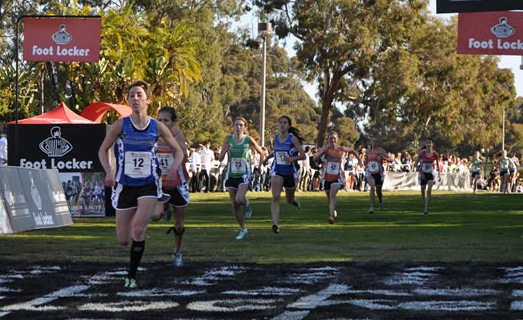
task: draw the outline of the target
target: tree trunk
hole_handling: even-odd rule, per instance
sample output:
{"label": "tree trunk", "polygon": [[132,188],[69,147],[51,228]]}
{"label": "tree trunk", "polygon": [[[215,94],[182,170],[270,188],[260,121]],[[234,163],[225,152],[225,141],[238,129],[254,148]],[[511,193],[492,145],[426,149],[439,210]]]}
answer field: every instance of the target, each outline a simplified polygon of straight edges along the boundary
{"label": "tree trunk", "polygon": [[324,83],[323,90],[321,98],[321,106],[322,106],[320,122],[318,128],[318,134],[316,140],[316,147],[322,147],[325,143],[326,135],[328,126],[331,120],[332,114],[332,108],[334,97],[335,88],[341,79],[333,74],[332,80],[330,74],[330,70],[324,70]]}

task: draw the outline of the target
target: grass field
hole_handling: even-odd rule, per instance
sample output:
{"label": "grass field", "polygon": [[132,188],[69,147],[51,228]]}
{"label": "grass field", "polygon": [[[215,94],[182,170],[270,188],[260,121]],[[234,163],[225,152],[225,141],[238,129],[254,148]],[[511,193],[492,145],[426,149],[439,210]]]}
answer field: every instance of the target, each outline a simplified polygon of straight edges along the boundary
{"label": "grass field", "polygon": [[[270,193],[258,193],[249,193],[254,212],[252,218],[245,222],[250,234],[242,241],[234,240],[239,228],[231,212],[231,208],[227,193],[192,194],[191,203],[187,209],[186,232],[182,249],[185,262],[215,262],[268,264],[287,263],[362,261],[392,261],[453,262],[465,261],[476,262],[509,262],[520,261],[523,254],[523,195],[516,194],[508,195],[482,193],[477,195],[452,192],[434,192],[429,216],[423,216],[421,198],[418,192],[385,192],[385,211],[368,215],[368,193],[338,193],[338,216],[334,225],[327,224],[328,212],[325,194],[321,192],[297,193],[302,205],[300,210],[291,205],[283,204],[280,217],[280,234],[274,234],[271,230],[270,205]],[[128,262],[128,248],[116,244],[114,217],[103,218],[75,218],[72,226],[0,236],[0,254],[4,261],[37,262]],[[150,223],[143,262],[169,262],[174,241],[173,236],[165,234],[173,221],[161,221]]]}

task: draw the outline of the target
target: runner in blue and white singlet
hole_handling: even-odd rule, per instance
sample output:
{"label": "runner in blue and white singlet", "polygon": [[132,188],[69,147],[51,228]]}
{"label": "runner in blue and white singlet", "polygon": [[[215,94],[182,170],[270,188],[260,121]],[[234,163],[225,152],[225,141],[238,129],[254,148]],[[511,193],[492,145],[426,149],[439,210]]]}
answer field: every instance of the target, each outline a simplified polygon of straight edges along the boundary
{"label": "runner in blue and white singlet", "polygon": [[271,170],[271,190],[272,194],[271,211],[273,225],[272,228],[273,232],[279,233],[278,218],[279,220],[281,191],[285,188],[286,199],[288,203],[300,208],[300,203],[295,197],[295,190],[298,184],[299,174],[299,168],[298,161],[307,158],[301,144],[302,139],[297,129],[293,127],[290,118],[286,116],[279,117],[279,134],[276,135],[273,147],[273,153],[274,159]]}
{"label": "runner in blue and white singlet", "polygon": [[142,129],[138,128],[134,125],[130,116],[123,117],[123,122],[121,134],[115,142],[114,150],[116,159],[116,180],[118,184],[130,186],[143,186],[152,183],[156,184],[161,195],[160,171],[157,153],[158,132],[156,119],[149,118],[147,125]]}
{"label": "runner in blue and white singlet", "polygon": [[[297,149],[293,146],[292,141],[293,135],[289,134],[286,139],[281,143],[279,138],[280,134],[276,135],[273,148],[274,152],[274,160],[272,164],[271,171],[271,176],[278,175],[282,177],[289,176],[293,176],[295,180],[296,185],[298,177],[297,174],[299,169],[297,166],[297,161],[293,161],[289,163],[286,161],[286,157],[294,157],[298,155]],[[295,185],[284,186],[293,188],[297,186]]]}
{"label": "runner in blue and white singlet", "polygon": [[[132,112],[130,116],[115,121],[110,127],[98,151],[98,156],[105,173],[104,183],[108,187],[113,188],[112,203],[116,211],[116,232],[118,243],[124,246],[131,242],[130,259],[127,275],[124,279],[124,288],[137,288],[136,274],[144,251],[146,233],[149,221],[154,214],[158,200],[162,195],[159,164],[157,156],[157,143],[159,137],[163,138],[167,145],[173,150],[174,162],[165,179],[165,188],[174,188],[180,181],[177,172],[183,159],[183,151],[168,129],[163,123],[159,123],[147,115],[147,110],[151,100],[151,90],[149,84],[142,81],[136,81],[131,84],[128,95],[128,99]],[[114,146],[116,160],[116,176],[113,172],[109,159],[109,150]]]}

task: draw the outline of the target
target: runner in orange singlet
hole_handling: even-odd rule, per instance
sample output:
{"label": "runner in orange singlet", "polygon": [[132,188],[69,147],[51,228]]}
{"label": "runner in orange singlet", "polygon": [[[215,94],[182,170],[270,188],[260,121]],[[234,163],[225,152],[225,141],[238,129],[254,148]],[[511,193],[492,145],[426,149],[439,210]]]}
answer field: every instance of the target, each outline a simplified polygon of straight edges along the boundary
{"label": "runner in orange singlet", "polygon": [[354,149],[343,146],[338,146],[338,134],[335,132],[331,132],[328,137],[328,143],[314,155],[314,161],[321,159],[323,170],[322,184],[328,200],[329,208],[329,215],[328,222],[333,225],[334,219],[337,215],[336,208],[336,197],[337,193],[344,185],[344,174],[342,168],[342,160],[344,152],[352,153],[358,161],[361,166],[363,164],[358,154]]}
{"label": "runner in orange singlet", "polygon": [[374,213],[375,199],[377,193],[379,199],[380,211],[383,207],[383,199],[382,188],[384,180],[383,160],[392,161],[387,152],[379,146],[380,139],[376,137],[371,137],[371,147],[367,152],[365,160],[365,175],[370,188],[369,193],[370,209],[369,207],[368,213]]}
{"label": "runner in orange singlet", "polygon": [[415,168],[418,168],[419,174],[419,179],[421,188],[421,192],[422,198],[424,202],[424,215],[428,215],[428,205],[431,199],[431,192],[434,185],[435,185],[434,166],[438,172],[438,180],[441,180],[439,167],[437,164],[438,156],[437,152],[432,149],[434,144],[432,138],[427,138],[426,143],[426,147],[419,153]]}

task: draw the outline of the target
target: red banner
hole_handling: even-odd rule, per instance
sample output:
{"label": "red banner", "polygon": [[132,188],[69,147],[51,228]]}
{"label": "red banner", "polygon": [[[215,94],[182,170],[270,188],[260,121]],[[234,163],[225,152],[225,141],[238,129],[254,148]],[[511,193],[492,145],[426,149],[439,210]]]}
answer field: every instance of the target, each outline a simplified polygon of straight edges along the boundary
{"label": "red banner", "polygon": [[24,33],[23,56],[24,60],[31,61],[49,61],[72,62],[98,62],[100,52],[101,18],[81,18],[77,17],[71,18],[39,17],[37,18],[24,18]]}
{"label": "red banner", "polygon": [[507,12],[463,13],[459,13],[458,20],[458,45],[457,49],[458,53],[465,54],[507,55],[523,55],[523,12]]}

